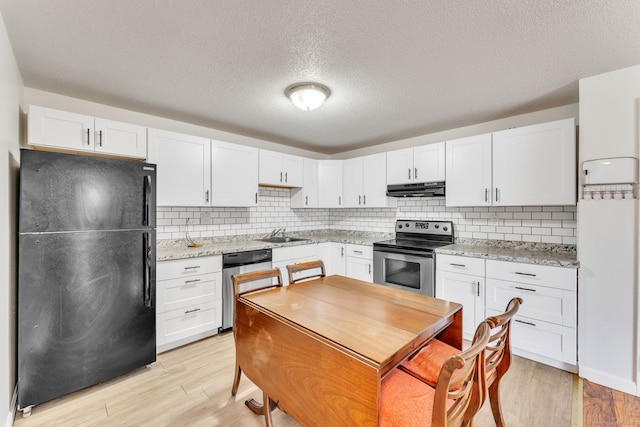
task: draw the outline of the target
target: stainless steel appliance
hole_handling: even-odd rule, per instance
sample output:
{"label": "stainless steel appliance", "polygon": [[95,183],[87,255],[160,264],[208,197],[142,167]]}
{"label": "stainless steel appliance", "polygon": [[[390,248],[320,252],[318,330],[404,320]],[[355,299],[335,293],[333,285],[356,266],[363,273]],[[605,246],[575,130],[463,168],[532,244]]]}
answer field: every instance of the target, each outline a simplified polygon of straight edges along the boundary
{"label": "stainless steel appliance", "polygon": [[396,225],[396,238],[391,240],[376,242],[373,246],[373,282],[434,297],[435,291],[434,249],[454,242],[453,222],[449,221],[431,221],[397,220]]}
{"label": "stainless steel appliance", "polygon": [[138,162],[22,149],[20,173],[18,280],[18,348],[17,357],[18,379],[18,409],[29,411],[32,406],[110,379],[156,361],[155,294],[156,266],[155,257],[156,227],[156,165]]}
{"label": "stainless steel appliance", "polygon": [[[222,327],[219,328],[219,332],[227,331],[232,328],[233,324],[234,310],[234,292],[232,280],[233,275],[247,272],[258,271],[272,268],[272,249],[255,250],[223,254],[223,270],[222,295],[223,301],[222,314],[223,318]],[[262,281],[251,282],[250,285],[256,288],[263,286]]]}
{"label": "stainless steel appliance", "polygon": [[392,197],[444,197],[446,194],[446,185],[444,181],[437,182],[426,182],[418,183],[396,184],[392,184],[388,185],[386,195]]}

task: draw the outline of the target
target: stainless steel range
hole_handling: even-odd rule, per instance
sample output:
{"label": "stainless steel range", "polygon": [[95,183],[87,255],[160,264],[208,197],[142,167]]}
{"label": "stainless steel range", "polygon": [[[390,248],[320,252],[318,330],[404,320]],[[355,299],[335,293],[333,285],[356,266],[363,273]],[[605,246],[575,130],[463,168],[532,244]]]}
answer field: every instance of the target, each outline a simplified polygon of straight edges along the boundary
{"label": "stainless steel range", "polygon": [[430,296],[435,296],[435,286],[434,249],[440,247],[454,243],[454,230],[452,221],[431,221],[397,220],[395,229],[397,234],[395,239],[373,243],[373,279],[375,283],[410,291]]}

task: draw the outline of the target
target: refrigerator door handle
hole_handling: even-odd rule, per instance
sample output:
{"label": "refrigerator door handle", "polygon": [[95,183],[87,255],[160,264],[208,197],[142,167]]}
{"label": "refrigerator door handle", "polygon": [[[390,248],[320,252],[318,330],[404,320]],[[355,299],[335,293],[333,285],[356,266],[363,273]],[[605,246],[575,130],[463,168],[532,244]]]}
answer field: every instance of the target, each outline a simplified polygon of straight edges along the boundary
{"label": "refrigerator door handle", "polygon": [[152,306],[151,289],[151,276],[152,270],[151,255],[152,251],[149,233],[143,233],[143,240],[144,252],[143,256],[144,260],[144,278],[143,301],[144,307],[149,308]]}
{"label": "refrigerator door handle", "polygon": [[151,188],[151,176],[147,175],[144,178],[144,211],[143,226],[150,226],[150,210]]}

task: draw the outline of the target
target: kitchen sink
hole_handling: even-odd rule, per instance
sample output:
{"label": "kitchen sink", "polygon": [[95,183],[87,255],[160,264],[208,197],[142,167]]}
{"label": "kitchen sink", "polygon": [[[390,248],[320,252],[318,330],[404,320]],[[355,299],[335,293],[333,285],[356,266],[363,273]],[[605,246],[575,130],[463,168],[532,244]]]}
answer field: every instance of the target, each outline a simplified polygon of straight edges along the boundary
{"label": "kitchen sink", "polygon": [[256,239],[259,241],[271,243],[285,243],[290,242],[305,241],[310,239],[301,238],[289,237],[279,237],[275,236],[277,237],[269,237],[261,239]]}

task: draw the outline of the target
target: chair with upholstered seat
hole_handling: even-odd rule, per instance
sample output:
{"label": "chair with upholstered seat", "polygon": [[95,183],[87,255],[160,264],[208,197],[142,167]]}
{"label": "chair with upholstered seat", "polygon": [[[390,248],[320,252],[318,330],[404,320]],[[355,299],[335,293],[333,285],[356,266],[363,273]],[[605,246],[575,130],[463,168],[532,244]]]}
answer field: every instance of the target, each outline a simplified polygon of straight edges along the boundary
{"label": "chair with upholstered seat", "polygon": [[[488,393],[494,419],[498,427],[504,427],[504,421],[502,415],[499,388],[501,379],[508,370],[511,363],[510,328],[512,318],[517,312],[524,300],[515,297],[508,304],[504,314],[488,317],[485,321],[490,325],[492,332],[487,348],[485,359],[486,368],[485,368]],[[414,356],[401,365],[401,369],[433,385],[436,383],[438,374],[443,364],[448,357],[459,352],[459,350],[434,338]]]}
{"label": "chair with upholstered seat", "polygon": [[[246,294],[283,287],[281,271],[276,268],[260,271],[243,273],[232,276],[232,280],[234,289],[234,311],[233,322],[234,340],[237,345],[236,328],[236,324],[237,302],[239,297]],[[265,416],[265,421],[267,426],[271,426],[271,412],[276,406],[263,391],[263,405],[258,405],[251,400],[244,402],[253,412]],[[231,393],[234,397],[237,392],[242,371],[241,367],[238,362],[236,347],[236,353],[235,374]]]}
{"label": "chair with upholstered seat", "polygon": [[[296,264],[288,265],[286,267],[288,271],[289,283],[292,284],[317,278],[325,277],[326,275],[324,264],[322,260],[315,260],[313,261],[305,262]],[[294,278],[294,274],[303,272],[307,273],[305,276]]]}
{"label": "chair with upholstered seat", "polygon": [[443,427],[472,425],[473,418],[482,406],[486,398],[485,357],[485,349],[490,336],[490,325],[483,321],[476,330],[473,343],[468,349],[447,358],[440,370],[434,387],[420,379],[400,369],[395,369],[381,381],[380,426],[387,427],[398,426],[409,427],[426,426]]}

